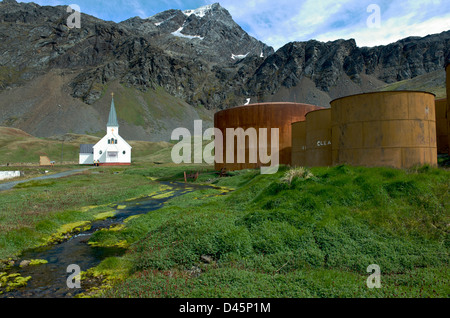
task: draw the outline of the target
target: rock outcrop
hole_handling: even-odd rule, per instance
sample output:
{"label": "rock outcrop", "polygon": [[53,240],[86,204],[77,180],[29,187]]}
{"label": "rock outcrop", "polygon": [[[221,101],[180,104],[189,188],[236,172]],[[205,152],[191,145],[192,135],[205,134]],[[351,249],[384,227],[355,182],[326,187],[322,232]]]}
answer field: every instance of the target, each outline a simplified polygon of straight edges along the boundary
{"label": "rock outcrop", "polygon": [[[85,133],[94,129],[103,114],[98,105],[106,104],[107,92],[115,85],[144,94],[148,92],[163,92],[192,107],[192,115],[202,109],[209,112],[242,104],[250,97],[251,103],[259,101],[294,101],[328,106],[330,100],[350,94],[374,90],[381,86],[443,69],[445,57],[450,50],[450,31],[421,38],[411,37],[386,46],[358,48],[354,40],[338,40],[326,43],[314,41],[288,43],[277,51],[247,34],[232,18],[229,12],[217,3],[193,10],[168,10],[145,19],[137,17],[118,23],[103,20],[81,13],[81,29],[67,27],[67,6],[42,6],[32,3],[18,3],[13,0],[4,0],[0,5],[0,108],[5,109],[0,115],[0,125],[14,126],[39,136],[61,133],[68,124],[75,133]],[[67,96],[76,107],[88,107],[84,112],[89,119],[82,116],[67,118],[68,111],[58,117],[40,117],[49,101],[24,100],[7,93],[13,89],[19,89],[25,85],[42,87],[35,82],[58,71],[61,84],[51,88],[51,92],[36,92],[36,95],[54,93],[51,103],[61,104],[60,98]],[[151,101],[143,101],[143,96],[132,107],[137,107],[136,113],[146,118],[128,123],[128,129],[134,138],[145,139],[150,132],[148,125],[155,125]],[[48,119],[62,121],[53,130],[48,128]],[[158,136],[171,135],[160,127]],[[81,124],[71,126],[74,120]],[[164,103],[161,96],[159,105]],[[55,113],[54,109],[47,112]]]}

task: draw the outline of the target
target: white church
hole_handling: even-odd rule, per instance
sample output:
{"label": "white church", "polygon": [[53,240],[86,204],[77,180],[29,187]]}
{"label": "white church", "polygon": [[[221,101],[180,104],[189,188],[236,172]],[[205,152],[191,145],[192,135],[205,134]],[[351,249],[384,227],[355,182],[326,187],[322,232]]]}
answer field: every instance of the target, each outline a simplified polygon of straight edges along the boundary
{"label": "white church", "polygon": [[112,93],[112,100],[107,126],[106,135],[96,144],[80,144],[79,163],[81,165],[92,165],[97,163],[100,165],[131,165],[131,151],[132,147],[119,135],[119,127],[114,102],[114,97]]}

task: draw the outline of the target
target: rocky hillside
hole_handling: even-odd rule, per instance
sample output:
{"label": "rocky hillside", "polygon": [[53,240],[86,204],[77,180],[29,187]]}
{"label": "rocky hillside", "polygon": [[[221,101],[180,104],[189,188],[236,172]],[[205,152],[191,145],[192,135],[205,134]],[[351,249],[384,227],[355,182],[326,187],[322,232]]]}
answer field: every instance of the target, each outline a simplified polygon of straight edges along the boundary
{"label": "rocky hillside", "polygon": [[[450,31],[432,35],[422,38],[410,37],[389,45],[370,48],[366,47],[358,48],[354,40],[338,40],[326,43],[315,41],[288,43],[274,54],[268,57],[249,80],[247,85],[252,95],[263,94],[267,100],[272,95],[279,99],[285,96],[292,99],[298,94],[297,100],[303,100],[321,105],[333,99],[352,94],[376,90],[380,87],[396,82],[410,79],[433,72],[445,73],[443,67],[446,53],[450,52]],[[304,86],[310,86],[310,91],[305,93]],[[440,84],[445,87],[445,80]]]}
{"label": "rocky hillside", "polygon": [[419,77],[434,72],[442,72],[445,54],[450,51],[450,31],[422,38],[408,38],[389,45],[370,48],[358,48],[354,40],[339,40],[325,43],[314,41],[288,43],[277,51],[250,36],[235,23],[228,11],[216,3],[193,10],[168,10],[146,19],[136,17],[119,23],[104,21],[82,13],[80,29],[69,29],[66,24],[68,14],[65,6],[41,6],[31,3],[18,3],[13,0],[4,0],[0,6],[0,125],[20,128],[37,136],[49,136],[71,132],[103,135],[112,90],[116,93],[116,105],[124,138],[147,140],[168,140],[173,129],[181,126],[190,128],[194,119],[201,118],[210,126],[214,111],[242,104],[250,97],[251,103],[259,101],[295,101],[327,106],[332,99],[350,94],[379,89],[393,83]]}

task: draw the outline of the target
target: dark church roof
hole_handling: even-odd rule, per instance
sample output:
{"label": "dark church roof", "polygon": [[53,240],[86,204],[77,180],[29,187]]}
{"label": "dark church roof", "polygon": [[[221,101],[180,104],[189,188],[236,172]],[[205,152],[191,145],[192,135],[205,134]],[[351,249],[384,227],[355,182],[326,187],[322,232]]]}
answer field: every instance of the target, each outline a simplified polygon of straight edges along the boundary
{"label": "dark church roof", "polygon": [[93,148],[94,144],[80,144],[80,154],[93,154]]}

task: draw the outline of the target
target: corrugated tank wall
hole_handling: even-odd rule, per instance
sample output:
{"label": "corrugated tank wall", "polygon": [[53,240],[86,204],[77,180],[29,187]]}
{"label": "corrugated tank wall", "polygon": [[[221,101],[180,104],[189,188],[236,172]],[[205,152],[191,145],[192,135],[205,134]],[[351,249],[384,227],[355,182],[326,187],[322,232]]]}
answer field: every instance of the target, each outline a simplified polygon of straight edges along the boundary
{"label": "corrugated tank wall", "polygon": [[[449,64],[450,61],[447,61],[448,64],[446,66],[446,84],[447,104],[447,115],[446,113],[447,121],[447,129],[449,133],[450,133],[450,62]],[[449,154],[450,156],[450,134],[448,136]]]}
{"label": "corrugated tank wall", "polygon": [[[259,132],[259,128],[267,128],[268,142],[269,140],[268,148],[270,152],[271,144],[270,140],[271,132],[271,128],[279,128],[279,163],[282,164],[290,165],[292,157],[291,150],[292,146],[291,129],[291,123],[305,120],[305,116],[308,112],[323,108],[317,106],[306,104],[281,102],[279,103],[265,103],[253,104],[231,108],[217,112],[214,116],[214,126],[222,131],[223,135],[223,144],[224,154],[223,163],[218,163],[216,157],[215,169],[218,170],[225,168],[228,170],[237,170],[257,168],[265,165],[260,162],[259,157],[257,163],[250,163],[248,155],[250,149],[247,141],[245,147],[246,155],[244,164],[237,162],[237,147],[236,136],[234,143],[234,163],[226,162],[227,145],[226,130],[228,128],[236,129],[241,127],[245,131],[249,128],[256,128],[258,141],[260,140]],[[216,150],[218,145],[216,143]]]}
{"label": "corrugated tank wall", "polygon": [[306,166],[306,121],[301,121],[292,123],[291,127],[292,131],[292,154],[291,165],[295,167],[301,167]]}
{"label": "corrugated tank wall", "polygon": [[309,112],[306,116],[306,166],[310,167],[319,166],[332,166],[332,150],[331,141],[332,137],[331,126],[331,109],[325,109]]}
{"label": "corrugated tank wall", "polygon": [[449,151],[449,141],[448,130],[447,107],[447,99],[439,99],[435,101],[436,113],[436,130],[437,138],[436,136],[438,154],[447,154]]}
{"label": "corrugated tank wall", "polygon": [[391,92],[380,92],[360,94],[337,99],[331,102],[332,150],[332,161],[334,165],[345,164],[360,166],[389,166],[399,168],[408,168],[418,165],[429,164],[433,166],[437,165],[436,123],[435,106],[435,97],[432,93],[407,91],[395,91]]}

